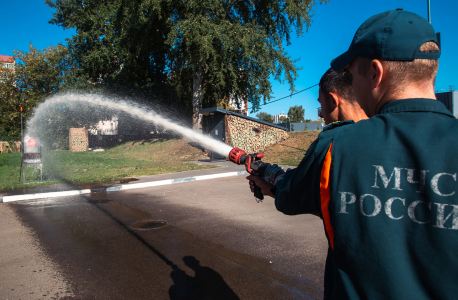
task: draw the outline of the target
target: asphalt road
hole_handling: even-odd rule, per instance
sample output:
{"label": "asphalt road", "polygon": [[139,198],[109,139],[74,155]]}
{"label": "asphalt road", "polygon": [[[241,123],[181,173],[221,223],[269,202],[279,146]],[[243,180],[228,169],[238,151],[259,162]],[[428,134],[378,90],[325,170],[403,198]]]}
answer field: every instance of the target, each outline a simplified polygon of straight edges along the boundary
{"label": "asphalt road", "polygon": [[319,299],[323,297],[323,277],[327,246],[322,222],[318,217],[306,215],[287,216],[275,210],[272,197],[261,203],[255,203],[244,175],[147,188],[59,198],[0,203],[0,266],[2,270],[0,277],[0,299]]}

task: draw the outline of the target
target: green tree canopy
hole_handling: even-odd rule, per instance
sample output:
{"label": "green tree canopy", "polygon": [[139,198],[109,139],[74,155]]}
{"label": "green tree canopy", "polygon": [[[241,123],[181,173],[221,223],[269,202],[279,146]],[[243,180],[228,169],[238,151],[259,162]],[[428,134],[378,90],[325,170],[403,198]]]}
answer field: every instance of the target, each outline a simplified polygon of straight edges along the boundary
{"label": "green tree canopy", "polygon": [[289,118],[285,116],[281,116],[280,118],[279,116],[279,122],[282,123],[290,123]]}
{"label": "green tree canopy", "polygon": [[292,123],[296,123],[303,122],[304,120],[304,109],[301,107],[303,106],[291,106],[288,112],[289,121]]}
{"label": "green tree canopy", "polygon": [[20,125],[21,119],[21,113],[19,109],[21,103],[18,94],[18,89],[16,86],[14,73],[0,64],[0,136],[0,140],[10,141],[10,142],[19,140],[21,129]]}
{"label": "green tree canopy", "polygon": [[18,140],[20,136],[20,114],[19,107],[23,106],[23,117],[24,123],[31,116],[35,107],[47,97],[57,93],[62,85],[66,82],[66,78],[71,71],[72,67],[72,61],[68,53],[68,49],[61,45],[53,46],[40,50],[30,45],[28,52],[17,50],[14,51],[14,55],[15,67],[14,72],[1,72],[6,75],[0,81],[0,138],[7,140]]}
{"label": "green tree canopy", "polygon": [[274,120],[273,119],[272,115],[269,114],[264,112],[260,112],[255,116],[262,121],[268,122],[269,123],[273,123]]}
{"label": "green tree canopy", "polygon": [[258,0],[254,1],[214,0],[141,0],[137,1],[67,0],[46,0],[47,4],[56,11],[50,22],[68,28],[76,28],[78,34],[68,43],[83,77],[86,73],[92,82],[104,81],[129,82],[134,85],[144,85],[166,81],[174,83],[180,95],[192,104],[193,124],[195,128],[200,128],[201,119],[198,113],[204,101],[208,106],[231,98],[246,99],[251,103],[252,111],[257,111],[261,103],[270,99],[271,89],[270,76],[280,81],[286,80],[293,92],[298,69],[296,62],[286,52],[284,46],[290,44],[290,34],[295,30],[299,37],[310,25],[314,0]]}
{"label": "green tree canopy", "polygon": [[167,26],[168,20],[161,17],[159,9],[154,1],[127,1],[115,0],[111,1],[95,0],[82,1],[74,0],[48,0],[44,3],[55,9],[54,18],[48,22],[60,25],[66,29],[75,28],[77,33],[68,43],[81,74],[86,76],[92,82],[108,82],[116,80],[139,85],[144,85],[148,83],[167,79],[165,71],[167,50],[164,43],[170,26]]}

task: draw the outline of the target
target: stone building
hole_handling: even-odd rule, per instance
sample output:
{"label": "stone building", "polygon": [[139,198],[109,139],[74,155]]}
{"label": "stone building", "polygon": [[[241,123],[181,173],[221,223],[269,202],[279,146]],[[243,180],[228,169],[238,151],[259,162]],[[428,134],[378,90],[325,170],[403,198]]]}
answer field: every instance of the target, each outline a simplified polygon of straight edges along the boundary
{"label": "stone building", "polygon": [[[286,128],[282,127],[240,114],[225,110],[218,107],[201,109],[199,113],[209,117],[209,132],[212,137],[216,139],[224,142],[232,147],[236,147],[244,150],[248,153],[263,152],[266,147],[284,140],[288,138]],[[223,159],[224,157],[216,153],[212,153],[211,157],[214,159]]]}
{"label": "stone building", "polygon": [[88,130],[84,128],[70,128],[69,131],[69,150],[72,152],[79,152],[88,151]]}

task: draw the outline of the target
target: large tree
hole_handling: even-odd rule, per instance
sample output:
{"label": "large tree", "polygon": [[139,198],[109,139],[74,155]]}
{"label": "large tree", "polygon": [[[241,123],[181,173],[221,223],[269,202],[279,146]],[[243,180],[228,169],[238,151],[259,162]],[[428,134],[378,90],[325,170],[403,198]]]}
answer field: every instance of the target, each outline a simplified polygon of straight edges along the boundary
{"label": "large tree", "polygon": [[255,116],[262,121],[268,122],[269,123],[273,123],[274,120],[273,119],[272,115],[269,114],[264,112],[260,112]]}
{"label": "large tree", "polygon": [[139,0],[135,1],[121,0],[106,1],[100,0],[47,0],[46,4],[55,9],[54,17],[50,22],[68,28],[76,28],[78,34],[68,43],[81,67],[93,82],[115,80],[141,85],[151,82],[163,82],[166,77],[169,82],[174,82],[180,95],[192,98],[193,127],[201,129],[201,119],[198,112],[204,102],[214,104],[224,99],[248,99],[253,111],[257,111],[261,103],[270,99],[271,90],[270,77],[280,81],[286,80],[293,92],[298,68],[286,52],[284,46],[290,44],[290,36],[294,29],[299,36],[311,25],[312,6],[316,0],[261,0],[247,1],[225,0]]}
{"label": "large tree", "polygon": [[202,90],[211,91],[211,97],[218,99],[234,96],[242,99],[246,97],[251,104],[252,111],[258,110],[261,102],[270,99],[271,90],[270,75],[281,82],[284,77],[293,91],[298,69],[293,59],[288,56],[284,48],[284,44],[289,44],[291,31],[295,28],[298,36],[302,34],[304,25],[308,29],[311,23],[311,8],[315,1],[311,0],[285,0],[281,1],[273,0],[240,1],[232,0],[222,0],[218,1],[208,0],[193,0],[185,1],[179,0],[166,1],[171,4],[172,12],[168,17],[173,24],[167,42],[171,47],[172,70],[184,68],[192,69],[193,79],[193,128],[200,128],[200,117],[198,112],[202,105]]}
{"label": "large tree", "polygon": [[304,120],[304,109],[301,107],[303,106],[291,106],[288,112],[289,123],[296,123],[303,122]]}
{"label": "large tree", "polygon": [[72,39],[68,40],[68,46],[71,50],[81,74],[86,75],[91,82],[95,83],[116,80],[122,81],[136,85],[143,85],[153,81],[166,80],[166,55],[168,50],[164,44],[167,34],[167,20],[158,15],[158,9],[153,1],[137,1],[115,0],[111,1],[97,0],[48,0],[44,3],[55,9],[54,17],[49,23],[60,25],[66,29],[75,28],[77,33]]}
{"label": "large tree", "polygon": [[119,96],[149,104],[153,103],[156,111],[174,115],[186,108],[177,95],[177,90],[181,96],[185,97],[189,95],[186,82],[179,82],[174,89],[169,83],[186,77],[179,74],[172,78],[168,66],[169,46],[165,44],[170,28],[170,21],[164,15],[167,10],[161,11],[161,4],[156,1],[140,1],[118,0],[109,1],[97,0],[48,0],[44,2],[56,11],[49,22],[67,28],[76,28],[76,34],[68,42],[68,46],[76,64],[75,72],[78,79],[74,84],[75,88],[83,91],[88,89],[87,81],[91,83],[92,87],[102,91],[106,95]]}

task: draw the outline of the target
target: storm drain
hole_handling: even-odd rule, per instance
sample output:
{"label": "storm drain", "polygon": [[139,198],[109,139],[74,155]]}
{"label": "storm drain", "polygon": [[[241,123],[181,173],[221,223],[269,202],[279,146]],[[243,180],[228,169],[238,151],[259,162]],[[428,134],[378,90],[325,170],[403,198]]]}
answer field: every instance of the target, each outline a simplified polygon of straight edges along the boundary
{"label": "storm drain", "polygon": [[167,225],[167,223],[163,221],[154,221],[150,220],[148,221],[144,221],[133,225],[134,228],[141,229],[152,229],[162,227],[166,225]]}

